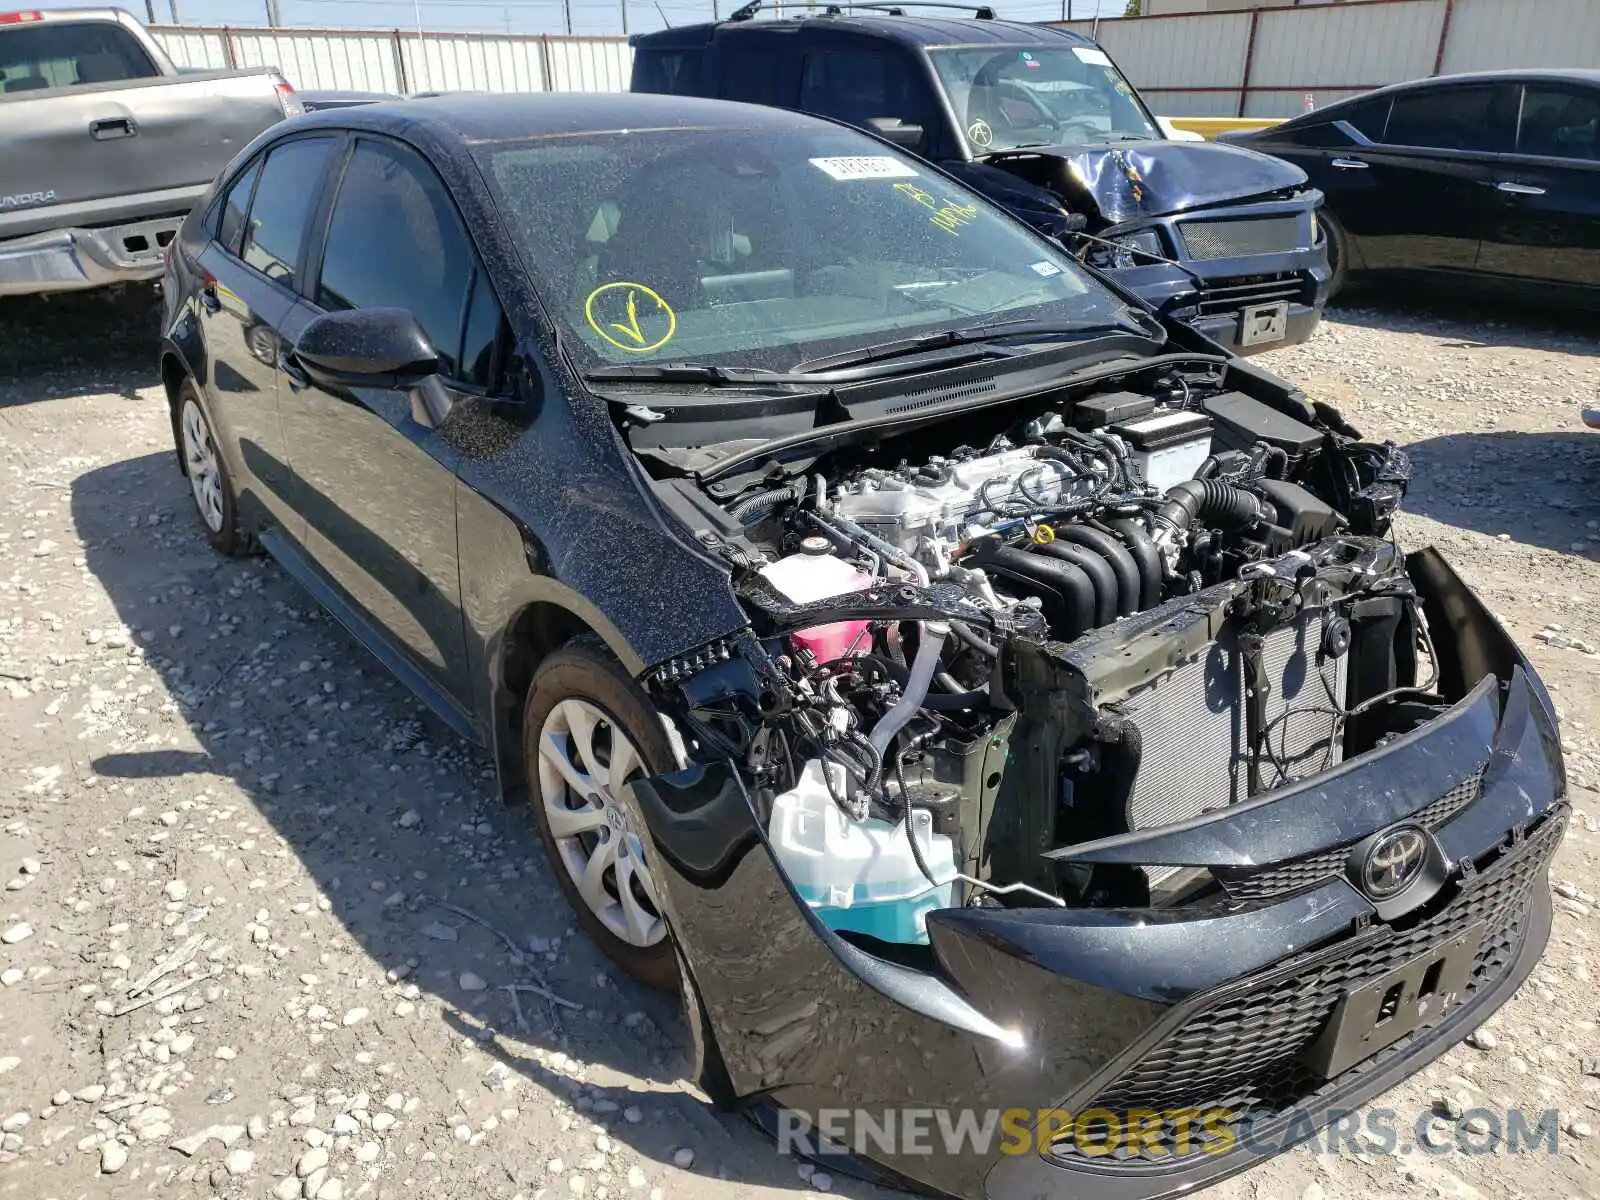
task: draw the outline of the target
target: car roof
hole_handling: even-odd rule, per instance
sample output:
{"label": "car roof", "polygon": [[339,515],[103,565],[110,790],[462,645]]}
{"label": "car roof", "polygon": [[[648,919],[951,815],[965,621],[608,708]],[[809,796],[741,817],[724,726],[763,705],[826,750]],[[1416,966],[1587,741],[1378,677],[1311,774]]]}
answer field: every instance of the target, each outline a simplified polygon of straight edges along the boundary
{"label": "car roof", "polygon": [[[1525,69],[1505,69],[1434,76],[1387,85],[1351,96],[1310,112],[1297,115],[1269,128],[1254,132],[1264,141],[1270,141],[1274,130],[1300,128],[1328,119],[1330,113],[1338,120],[1339,115],[1353,106],[1371,100],[1471,83],[1571,82],[1600,87],[1600,70],[1578,68],[1568,69],[1529,68]],[[1250,140],[1248,133],[1243,140]]]}
{"label": "car roof", "polygon": [[636,47],[661,48],[703,46],[715,35],[787,31],[795,28],[848,30],[856,33],[917,47],[962,45],[1093,46],[1095,42],[1073,31],[1059,27],[998,19],[935,17],[863,13],[857,10],[838,13],[816,13],[776,19],[704,23],[633,36],[629,41]]}
{"label": "car roof", "polygon": [[1525,69],[1505,69],[1440,75],[1388,85],[1338,101],[1340,106],[1377,97],[1464,84],[1504,82],[1508,83],[1546,81],[1551,82],[1574,82],[1600,87],[1600,69],[1583,69],[1529,68]]}
{"label": "car roof", "polygon": [[430,98],[405,100],[309,114],[291,122],[296,129],[334,127],[402,135],[417,128],[441,139],[476,144],[520,141],[542,137],[626,131],[643,132],[679,128],[727,128],[777,133],[839,128],[834,123],[788,110],[719,100],[637,93],[459,93]]}

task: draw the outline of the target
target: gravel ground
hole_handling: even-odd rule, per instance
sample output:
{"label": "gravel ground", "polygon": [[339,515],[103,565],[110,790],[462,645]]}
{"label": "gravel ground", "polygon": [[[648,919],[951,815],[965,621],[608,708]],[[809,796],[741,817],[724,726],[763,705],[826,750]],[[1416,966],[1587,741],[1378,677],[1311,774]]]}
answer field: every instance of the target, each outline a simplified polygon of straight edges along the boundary
{"label": "gravel ground", "polygon": [[[498,805],[488,760],[443,730],[269,561],[224,562],[208,552],[178,473],[151,356],[154,315],[148,295],[0,305],[0,1013],[0,1197],[218,1196],[223,1197],[776,1197],[832,1191],[868,1200],[886,1193],[795,1165],[738,1121],[713,1115],[682,1076],[687,1039],[674,1005],[614,976],[572,923],[524,813]],[[1551,948],[1532,980],[1473,1040],[1382,1099],[1405,1137],[1431,1112],[1436,1154],[1298,1150],[1208,1193],[1216,1199],[1369,1196],[1600,1196],[1600,1079],[1582,1069],[1599,1051],[1595,934],[1600,767],[1600,438],[1577,429],[1579,404],[1600,397],[1600,336],[1532,314],[1512,321],[1469,309],[1417,316],[1389,302],[1338,310],[1310,344],[1262,360],[1343,409],[1364,431],[1408,444],[1420,472],[1401,530],[1408,544],[1438,543],[1528,648],[1560,704],[1577,816],[1556,863],[1557,909]],[[1483,1129],[1472,1109],[1560,1110],[1558,1152],[1462,1154],[1456,1139]],[[531,982],[560,999],[506,989]]]}

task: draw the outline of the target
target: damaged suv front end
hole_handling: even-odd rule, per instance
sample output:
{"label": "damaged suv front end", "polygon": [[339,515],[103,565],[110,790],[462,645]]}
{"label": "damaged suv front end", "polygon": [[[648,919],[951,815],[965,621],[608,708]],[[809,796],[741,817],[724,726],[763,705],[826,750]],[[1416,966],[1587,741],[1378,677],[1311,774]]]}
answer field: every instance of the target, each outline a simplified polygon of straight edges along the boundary
{"label": "damaged suv front end", "polygon": [[[1400,448],[1365,440],[1330,407],[1107,292],[1042,241],[939,174],[851,133],[783,113],[711,122],[705,107],[680,129],[569,140],[555,166],[522,147],[498,152],[490,170],[539,196],[544,169],[584,192],[568,207],[596,249],[563,334],[568,364],[602,406],[670,535],[722,567],[728,590],[672,597],[668,537],[643,562],[685,615],[740,613],[721,636],[643,659],[639,681],[678,743],[680,766],[621,788],[679,964],[704,1087],[720,1102],[752,1108],[809,1154],[837,1151],[887,1180],[957,1197],[1169,1196],[1244,1167],[1419,1068],[1504,1000],[1530,971],[1549,933],[1548,865],[1568,816],[1553,706],[1529,663],[1437,551],[1402,552],[1391,526],[1411,473]],[[561,228],[532,206],[515,217],[532,267]],[[855,232],[811,236],[848,204]]]}

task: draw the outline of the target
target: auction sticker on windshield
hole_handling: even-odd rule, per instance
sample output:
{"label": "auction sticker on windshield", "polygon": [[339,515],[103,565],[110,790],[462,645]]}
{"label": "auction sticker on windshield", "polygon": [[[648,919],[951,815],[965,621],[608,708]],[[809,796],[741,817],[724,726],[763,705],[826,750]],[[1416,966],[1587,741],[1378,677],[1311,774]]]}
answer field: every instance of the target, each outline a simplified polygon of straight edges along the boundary
{"label": "auction sticker on windshield", "polygon": [[1102,50],[1092,47],[1074,47],[1073,52],[1080,61],[1088,64],[1108,67],[1113,65],[1108,55]]}
{"label": "auction sticker on windshield", "polygon": [[822,157],[809,159],[810,163],[834,179],[840,181],[907,178],[915,178],[919,174],[905,163],[888,156],[849,156],[845,157]]}

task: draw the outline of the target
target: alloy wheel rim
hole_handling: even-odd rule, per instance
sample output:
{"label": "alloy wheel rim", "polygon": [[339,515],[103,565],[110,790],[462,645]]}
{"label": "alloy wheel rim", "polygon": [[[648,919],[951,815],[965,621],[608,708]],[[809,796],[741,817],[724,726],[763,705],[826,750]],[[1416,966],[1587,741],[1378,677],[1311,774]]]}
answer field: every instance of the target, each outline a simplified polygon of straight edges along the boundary
{"label": "alloy wheel rim", "polygon": [[206,420],[197,403],[192,398],[185,401],[181,417],[185,460],[193,497],[204,522],[213,533],[220,533],[224,522],[224,512],[221,477],[215,446]]}
{"label": "alloy wheel rim", "polygon": [[660,943],[666,934],[654,881],[644,857],[643,845],[619,796],[623,783],[646,774],[646,766],[636,747],[609,715],[588,700],[573,698],[558,702],[545,719],[539,735],[538,766],[542,803],[559,857],[591,912],[611,933],[629,945],[645,949]]}

